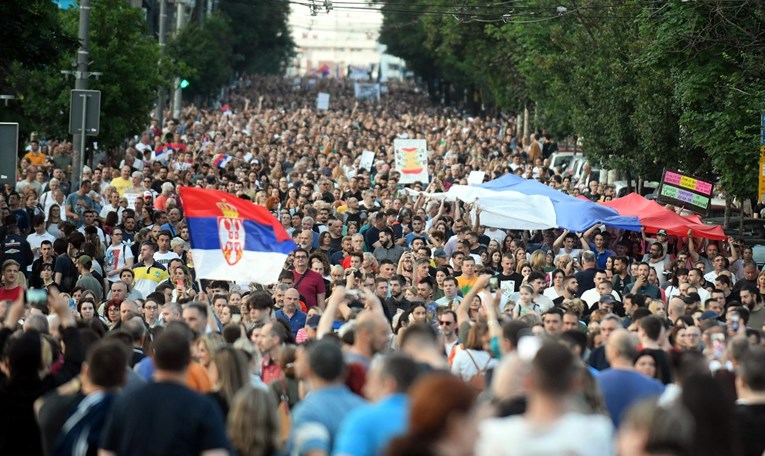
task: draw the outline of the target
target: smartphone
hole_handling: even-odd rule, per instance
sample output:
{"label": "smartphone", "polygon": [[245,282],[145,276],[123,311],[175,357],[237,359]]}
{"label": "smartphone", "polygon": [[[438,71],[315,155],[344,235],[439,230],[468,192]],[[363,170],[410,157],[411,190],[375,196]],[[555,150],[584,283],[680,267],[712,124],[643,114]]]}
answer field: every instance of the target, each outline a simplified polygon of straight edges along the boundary
{"label": "smartphone", "polygon": [[26,300],[27,304],[31,305],[36,304],[43,303],[47,304],[47,291],[43,289],[28,289],[26,292]]}
{"label": "smartphone", "polygon": [[235,314],[231,316],[231,321],[238,324],[239,323],[241,322],[242,316],[241,314]]}
{"label": "smartphone", "polygon": [[730,318],[731,324],[732,322],[731,327],[734,332],[738,332],[740,325],[740,316],[737,314],[731,314]]}
{"label": "smartphone", "polygon": [[489,280],[489,288],[492,293],[496,292],[498,290],[499,286],[499,282],[497,277],[490,277]]}
{"label": "smartphone", "polygon": [[723,355],[725,351],[725,335],[722,333],[715,333],[711,335],[711,340],[712,344],[713,352],[716,357],[719,357]]}

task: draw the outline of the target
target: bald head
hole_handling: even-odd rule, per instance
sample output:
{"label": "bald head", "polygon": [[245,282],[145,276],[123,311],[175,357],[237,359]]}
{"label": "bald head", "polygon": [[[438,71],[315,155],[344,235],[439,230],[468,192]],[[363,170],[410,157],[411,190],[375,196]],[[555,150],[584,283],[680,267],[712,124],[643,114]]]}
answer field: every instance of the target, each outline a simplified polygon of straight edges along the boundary
{"label": "bald head", "polygon": [[299,307],[300,303],[300,294],[297,289],[293,288],[288,288],[284,293],[284,307],[285,311],[291,313],[295,311]]}
{"label": "bald head", "polygon": [[138,314],[140,311],[139,307],[137,303],[131,300],[124,300],[120,305],[120,318],[123,323],[127,320],[127,313],[132,312]]}
{"label": "bald head", "polygon": [[384,315],[378,312],[365,310],[359,314],[356,320],[354,346],[358,347],[370,357],[376,353],[383,351],[389,342],[390,326]]}
{"label": "bald head", "polygon": [[678,296],[675,296],[670,299],[668,307],[668,315],[673,321],[684,314],[685,310],[685,306],[684,302],[682,298]]}
{"label": "bald head", "polygon": [[606,345],[606,356],[608,361],[612,366],[626,363],[631,367],[632,361],[637,354],[637,342],[631,333],[624,329],[618,329],[611,334]]}

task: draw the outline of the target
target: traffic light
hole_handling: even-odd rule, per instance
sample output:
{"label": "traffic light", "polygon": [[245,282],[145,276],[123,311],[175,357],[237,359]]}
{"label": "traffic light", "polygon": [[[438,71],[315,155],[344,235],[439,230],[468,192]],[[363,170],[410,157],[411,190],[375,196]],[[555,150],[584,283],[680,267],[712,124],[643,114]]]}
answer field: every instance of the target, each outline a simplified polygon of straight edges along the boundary
{"label": "traffic light", "polygon": [[183,89],[187,88],[190,85],[188,80],[186,79],[182,79],[180,82],[180,88]]}

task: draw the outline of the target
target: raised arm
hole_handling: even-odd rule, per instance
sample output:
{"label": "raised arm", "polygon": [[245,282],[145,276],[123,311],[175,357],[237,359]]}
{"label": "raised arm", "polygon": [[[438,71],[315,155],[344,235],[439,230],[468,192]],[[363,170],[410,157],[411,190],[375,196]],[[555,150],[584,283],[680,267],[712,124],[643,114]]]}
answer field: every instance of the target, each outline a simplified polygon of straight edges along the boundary
{"label": "raised arm", "polygon": [[345,321],[347,320],[351,313],[347,304],[346,289],[342,286],[336,286],[328,300],[326,307],[321,315],[319,323],[317,327],[317,338],[320,339],[324,336],[333,332],[333,325],[336,313],[339,309]]}
{"label": "raised arm", "polygon": [[695,244],[693,236],[693,231],[689,229],[688,234],[688,251],[690,256],[693,260],[695,262],[699,260],[699,254],[696,250]]}
{"label": "raised arm", "polygon": [[458,328],[463,322],[470,321],[469,312],[470,304],[479,292],[484,289],[490,276],[489,275],[485,275],[478,278],[471,290],[464,296],[457,309],[457,320]]}
{"label": "raised arm", "polygon": [[581,248],[584,251],[589,251],[591,250],[588,241],[583,234],[577,232],[577,236],[580,242]]}
{"label": "raised arm", "polygon": [[563,242],[565,238],[569,233],[569,229],[564,229],[560,236],[557,237],[553,243],[552,247],[554,251],[557,251],[563,243]]}

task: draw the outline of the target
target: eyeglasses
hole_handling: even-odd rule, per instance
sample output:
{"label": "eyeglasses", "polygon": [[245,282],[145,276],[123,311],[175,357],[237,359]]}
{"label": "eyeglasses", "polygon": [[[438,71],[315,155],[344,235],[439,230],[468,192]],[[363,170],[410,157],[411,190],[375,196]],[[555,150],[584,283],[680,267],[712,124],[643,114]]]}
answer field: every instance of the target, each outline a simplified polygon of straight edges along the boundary
{"label": "eyeglasses", "polygon": [[446,321],[438,321],[439,325],[446,326],[451,326],[453,323],[454,322]]}
{"label": "eyeglasses", "polygon": [[292,258],[296,259],[307,259],[308,257],[304,255],[297,255]]}

